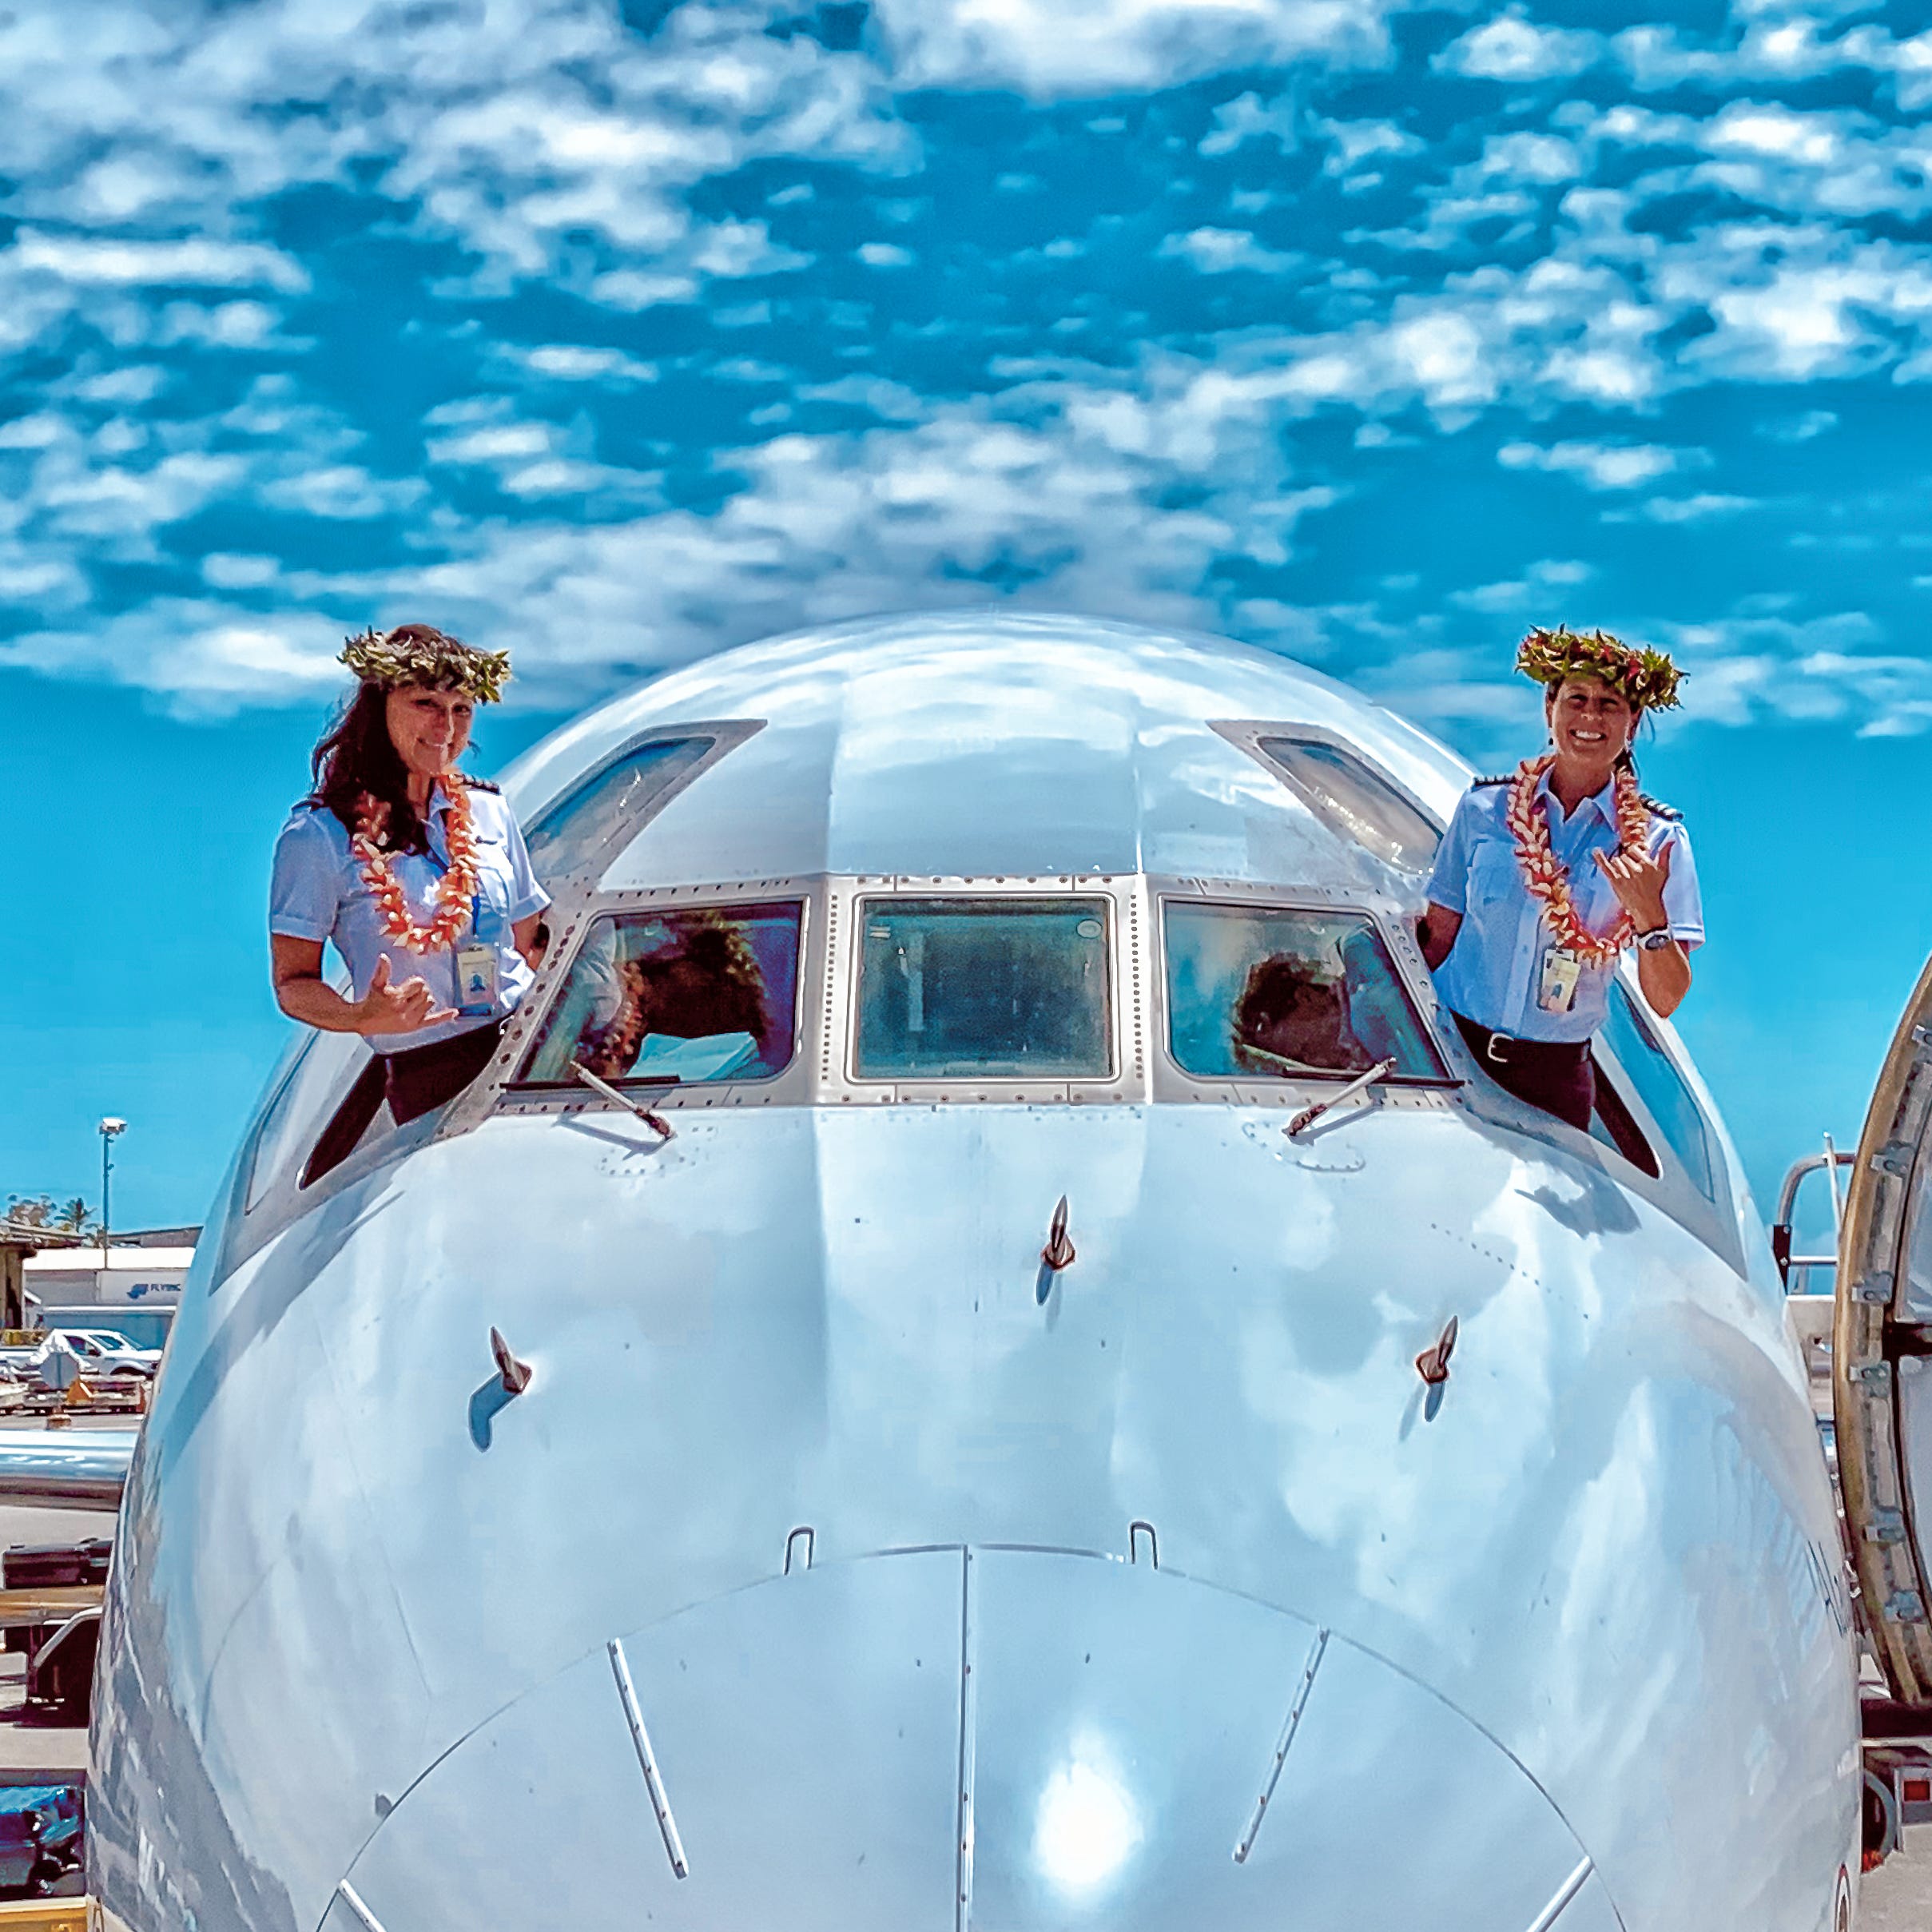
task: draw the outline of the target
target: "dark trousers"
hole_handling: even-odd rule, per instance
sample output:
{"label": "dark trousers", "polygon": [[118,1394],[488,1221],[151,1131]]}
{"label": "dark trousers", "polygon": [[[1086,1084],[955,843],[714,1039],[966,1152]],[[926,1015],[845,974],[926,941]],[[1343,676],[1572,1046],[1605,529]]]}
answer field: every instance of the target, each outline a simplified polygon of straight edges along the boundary
{"label": "dark trousers", "polygon": [[1457,1028],[1485,1074],[1513,1095],[1586,1133],[1589,1131],[1595,1099],[1594,1068],[1588,1041],[1564,1043],[1526,1040],[1496,1033],[1457,1014],[1452,1014]]}
{"label": "dark trousers", "polygon": [[431,1044],[386,1054],[373,1053],[323,1131],[304,1171],[300,1184],[306,1188],[345,1159],[362,1138],[386,1097],[395,1123],[400,1127],[452,1100],[482,1073],[499,1044],[504,1022],[499,1020]]}

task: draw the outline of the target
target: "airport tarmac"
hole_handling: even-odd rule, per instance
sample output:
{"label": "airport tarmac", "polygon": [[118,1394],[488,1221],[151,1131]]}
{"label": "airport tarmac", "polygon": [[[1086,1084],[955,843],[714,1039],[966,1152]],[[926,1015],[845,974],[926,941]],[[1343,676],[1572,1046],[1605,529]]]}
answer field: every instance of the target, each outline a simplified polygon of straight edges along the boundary
{"label": "airport tarmac", "polygon": [[1861,1932],[1926,1932],[1932,1925],[1932,1825],[1908,1830],[1905,1835],[1905,1849],[1865,1880],[1863,1902],[1858,1923]]}

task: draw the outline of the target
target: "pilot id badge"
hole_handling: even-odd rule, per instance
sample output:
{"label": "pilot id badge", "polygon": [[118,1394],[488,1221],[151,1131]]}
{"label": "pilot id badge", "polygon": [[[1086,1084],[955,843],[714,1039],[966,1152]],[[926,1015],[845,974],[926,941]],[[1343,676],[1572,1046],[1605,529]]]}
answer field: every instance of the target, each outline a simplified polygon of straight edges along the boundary
{"label": "pilot id badge", "polygon": [[1579,953],[1559,946],[1552,946],[1543,956],[1537,1000],[1540,1008],[1545,1012],[1567,1013],[1572,1008],[1582,974],[1583,961]]}
{"label": "pilot id badge", "polygon": [[473,902],[471,942],[455,952],[458,1012],[465,1017],[494,1016],[498,1008],[499,969],[496,948],[481,943],[476,936],[477,909]]}

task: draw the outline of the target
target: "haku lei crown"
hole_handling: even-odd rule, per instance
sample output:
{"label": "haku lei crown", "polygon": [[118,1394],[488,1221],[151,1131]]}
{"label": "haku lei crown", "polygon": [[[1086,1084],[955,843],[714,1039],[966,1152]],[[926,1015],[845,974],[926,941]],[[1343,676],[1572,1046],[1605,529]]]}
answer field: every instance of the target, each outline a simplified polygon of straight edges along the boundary
{"label": "haku lei crown", "polygon": [[1554,630],[1533,628],[1520,644],[1516,667],[1518,671],[1548,688],[1570,677],[1592,678],[1644,711],[1676,708],[1681,673],[1666,653],[1652,648],[1633,646],[1601,629],[1587,634],[1574,632],[1560,625]]}
{"label": "haku lei crown", "polygon": [[347,640],[339,660],[360,679],[388,690],[409,686],[459,691],[483,704],[499,702],[510,675],[510,654],[482,650],[427,625],[405,624],[382,633],[372,628]]}

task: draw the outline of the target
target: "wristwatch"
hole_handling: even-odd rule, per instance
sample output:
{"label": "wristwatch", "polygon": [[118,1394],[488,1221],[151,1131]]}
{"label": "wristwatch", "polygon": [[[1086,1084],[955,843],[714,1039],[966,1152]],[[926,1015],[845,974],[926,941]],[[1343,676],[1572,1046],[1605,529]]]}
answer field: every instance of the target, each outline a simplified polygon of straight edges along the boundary
{"label": "wristwatch", "polygon": [[1660,950],[1672,944],[1672,936],[1668,926],[1660,926],[1650,931],[1636,935],[1636,942],[1644,951]]}

